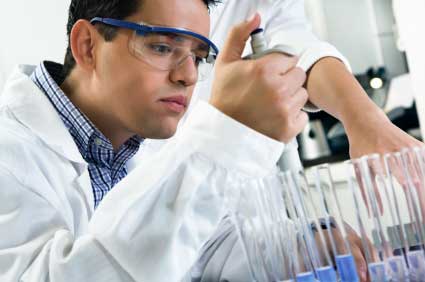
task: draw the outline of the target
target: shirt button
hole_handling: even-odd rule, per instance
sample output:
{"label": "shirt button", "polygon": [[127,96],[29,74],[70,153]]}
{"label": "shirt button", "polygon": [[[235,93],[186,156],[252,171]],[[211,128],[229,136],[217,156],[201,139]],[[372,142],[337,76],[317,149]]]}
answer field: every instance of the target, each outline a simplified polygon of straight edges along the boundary
{"label": "shirt button", "polygon": [[102,145],[103,142],[102,141],[100,138],[96,138],[95,140],[95,144],[98,146]]}

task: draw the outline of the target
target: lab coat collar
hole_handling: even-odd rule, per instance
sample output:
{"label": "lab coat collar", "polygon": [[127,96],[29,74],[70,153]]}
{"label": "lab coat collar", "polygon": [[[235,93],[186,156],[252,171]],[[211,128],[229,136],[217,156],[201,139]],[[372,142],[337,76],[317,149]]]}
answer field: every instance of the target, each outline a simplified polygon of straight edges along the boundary
{"label": "lab coat collar", "polygon": [[18,121],[27,127],[56,152],[72,162],[79,164],[80,173],[86,169],[87,164],[81,155],[72,137],[63,123],[54,107],[46,96],[33,82],[30,77],[36,66],[22,65],[16,68],[12,75],[6,83],[4,91],[0,98],[0,107],[11,112]]}

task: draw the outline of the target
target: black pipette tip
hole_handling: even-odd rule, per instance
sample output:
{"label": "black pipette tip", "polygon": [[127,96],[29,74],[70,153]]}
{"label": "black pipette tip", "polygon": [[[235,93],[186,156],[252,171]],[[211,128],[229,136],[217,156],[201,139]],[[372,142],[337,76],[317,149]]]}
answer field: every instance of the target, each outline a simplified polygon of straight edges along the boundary
{"label": "black pipette tip", "polygon": [[256,29],[255,30],[251,32],[251,36],[262,32],[265,30],[261,28],[258,28]]}

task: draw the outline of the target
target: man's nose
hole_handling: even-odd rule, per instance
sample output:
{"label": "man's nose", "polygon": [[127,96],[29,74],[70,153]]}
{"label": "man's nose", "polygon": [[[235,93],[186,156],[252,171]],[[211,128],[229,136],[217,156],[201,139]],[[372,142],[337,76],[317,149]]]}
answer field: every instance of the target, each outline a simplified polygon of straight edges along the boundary
{"label": "man's nose", "polygon": [[183,58],[182,59],[178,64],[170,73],[170,80],[171,80],[176,83],[179,83],[185,86],[190,86],[196,83],[198,79],[198,69],[195,63],[196,59],[193,54],[190,54]]}

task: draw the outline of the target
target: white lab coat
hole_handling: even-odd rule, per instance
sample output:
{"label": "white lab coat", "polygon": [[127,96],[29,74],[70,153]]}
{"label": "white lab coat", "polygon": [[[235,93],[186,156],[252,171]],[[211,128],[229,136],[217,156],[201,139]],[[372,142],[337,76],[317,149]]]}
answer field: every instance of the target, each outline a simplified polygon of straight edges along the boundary
{"label": "white lab coat", "polygon": [[283,145],[244,126],[226,116],[205,102],[199,102],[177,136],[164,147],[156,155],[146,159],[109,193],[94,212],[93,196],[87,165],[55,109],[44,94],[32,82],[29,77],[35,67],[24,66],[18,69],[6,84],[5,91],[1,96],[0,121],[0,281],[92,281],[142,281],[151,282],[180,281],[196,260],[199,250],[209,237],[226,211],[223,207],[222,196],[226,189],[231,189],[240,181],[262,177],[274,171],[277,160],[283,149]]}

